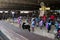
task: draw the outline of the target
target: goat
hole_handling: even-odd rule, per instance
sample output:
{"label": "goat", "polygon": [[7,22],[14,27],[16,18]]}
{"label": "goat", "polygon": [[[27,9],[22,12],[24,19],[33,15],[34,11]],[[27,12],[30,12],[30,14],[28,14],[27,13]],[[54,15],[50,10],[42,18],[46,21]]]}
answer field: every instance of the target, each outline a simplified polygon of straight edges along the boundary
{"label": "goat", "polygon": [[23,29],[28,29],[29,33],[30,31],[30,25],[24,25],[27,23],[23,23],[22,26]]}

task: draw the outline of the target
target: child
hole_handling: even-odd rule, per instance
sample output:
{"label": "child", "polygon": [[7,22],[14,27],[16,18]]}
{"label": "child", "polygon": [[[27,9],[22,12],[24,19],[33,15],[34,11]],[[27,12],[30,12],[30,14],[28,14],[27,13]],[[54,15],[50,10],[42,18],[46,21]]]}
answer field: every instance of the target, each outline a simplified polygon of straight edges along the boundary
{"label": "child", "polygon": [[39,23],[39,26],[41,30],[43,25],[43,20],[42,19]]}
{"label": "child", "polygon": [[18,23],[20,28],[21,28],[22,20],[22,18],[20,17],[18,17]]}
{"label": "child", "polygon": [[51,29],[51,21],[49,19],[48,24],[48,34]]}
{"label": "child", "polygon": [[56,31],[58,29],[59,25],[57,21],[55,23]]}
{"label": "child", "polygon": [[59,21],[59,26],[57,30],[57,35],[56,35],[59,40],[60,36],[60,23]]}
{"label": "child", "polygon": [[48,29],[48,22],[46,22],[46,29]]}
{"label": "child", "polygon": [[32,30],[34,32],[35,23],[35,19],[34,18],[31,24]]}
{"label": "child", "polygon": [[58,32],[60,29],[60,21],[58,25],[59,25],[59,26],[57,30]]}

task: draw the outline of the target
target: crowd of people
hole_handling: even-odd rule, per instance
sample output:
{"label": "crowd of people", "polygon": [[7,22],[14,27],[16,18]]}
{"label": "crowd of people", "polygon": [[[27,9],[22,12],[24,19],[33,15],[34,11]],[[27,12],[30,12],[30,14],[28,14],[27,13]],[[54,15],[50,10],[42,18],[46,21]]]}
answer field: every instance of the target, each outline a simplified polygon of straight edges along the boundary
{"label": "crowd of people", "polygon": [[[45,14],[44,16],[40,17],[25,18],[25,20],[23,20],[24,18],[22,19],[21,15],[20,17],[18,17],[18,23],[19,23],[19,26],[22,26],[24,22],[26,23],[26,25],[30,25],[30,27],[32,29],[33,32],[36,25],[36,27],[40,27],[41,30],[43,28],[43,26],[46,27],[47,31],[49,33],[52,27],[51,26],[54,25],[56,30],[59,30],[60,27],[60,21],[59,20],[57,20],[57,17],[55,15],[50,15],[48,18]],[[23,22],[23,21],[25,21]],[[23,20],[23,21],[22,20]],[[22,22],[23,22],[23,23]]]}

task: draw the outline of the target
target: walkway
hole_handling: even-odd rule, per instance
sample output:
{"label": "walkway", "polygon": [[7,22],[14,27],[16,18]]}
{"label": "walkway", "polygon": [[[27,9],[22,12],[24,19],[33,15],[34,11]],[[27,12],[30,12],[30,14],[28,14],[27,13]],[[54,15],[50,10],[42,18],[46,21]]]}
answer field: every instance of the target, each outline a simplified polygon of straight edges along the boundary
{"label": "walkway", "polygon": [[[14,26],[15,25],[11,25],[11,24],[4,21],[0,21],[1,30],[4,31],[5,28],[5,30],[8,29],[6,30],[10,32],[7,34],[15,34],[20,36],[15,36],[17,39],[15,39],[15,40],[19,39],[18,40],[22,39],[22,38],[26,40],[54,40],[52,39],[38,35],[35,34],[31,32],[25,31],[23,31],[23,30],[19,28]],[[17,38],[19,37],[20,39]],[[14,35],[12,36],[14,37]]]}
{"label": "walkway", "polygon": [[[50,32],[51,33],[47,33],[47,31],[46,27],[43,27],[42,31],[39,27],[35,27],[35,31],[31,33],[33,33],[39,35],[46,37],[53,39],[54,39],[55,36],[53,30],[54,32],[55,27],[53,25],[52,28]],[[11,22],[12,26],[13,24],[14,26],[19,28],[19,25],[16,23],[12,23],[12,20],[10,20],[10,22],[9,21],[5,21],[10,23]]]}

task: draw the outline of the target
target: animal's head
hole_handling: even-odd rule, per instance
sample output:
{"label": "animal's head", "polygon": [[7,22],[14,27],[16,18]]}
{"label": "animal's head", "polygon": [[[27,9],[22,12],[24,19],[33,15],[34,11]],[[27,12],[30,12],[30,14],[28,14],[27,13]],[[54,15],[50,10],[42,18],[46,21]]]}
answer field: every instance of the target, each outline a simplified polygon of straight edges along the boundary
{"label": "animal's head", "polygon": [[25,24],[24,22],[23,25]]}

